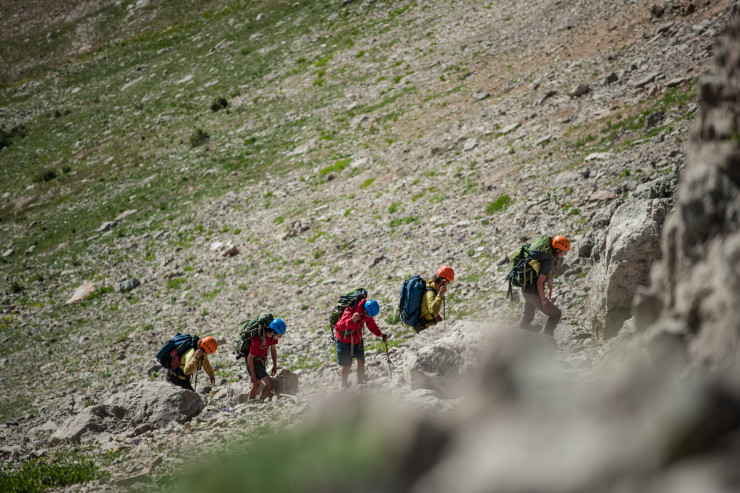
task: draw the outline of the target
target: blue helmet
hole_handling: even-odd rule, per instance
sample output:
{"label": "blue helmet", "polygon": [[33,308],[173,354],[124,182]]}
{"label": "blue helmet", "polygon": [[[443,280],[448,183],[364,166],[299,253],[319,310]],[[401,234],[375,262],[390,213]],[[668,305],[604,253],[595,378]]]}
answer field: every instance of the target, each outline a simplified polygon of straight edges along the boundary
{"label": "blue helmet", "polygon": [[283,335],[286,331],[286,325],[283,321],[282,319],[278,318],[276,319],[275,319],[270,323],[269,328],[275,333],[279,335]]}
{"label": "blue helmet", "polygon": [[365,303],[364,307],[366,312],[368,316],[373,317],[375,317],[379,312],[379,305],[377,301],[373,300],[367,300]]}

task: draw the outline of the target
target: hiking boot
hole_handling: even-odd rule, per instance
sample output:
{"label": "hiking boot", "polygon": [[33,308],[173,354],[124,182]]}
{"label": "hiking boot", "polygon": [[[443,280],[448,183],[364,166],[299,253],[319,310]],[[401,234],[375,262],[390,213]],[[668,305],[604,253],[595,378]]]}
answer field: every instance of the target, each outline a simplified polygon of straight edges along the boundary
{"label": "hiking boot", "polygon": [[526,325],[519,325],[519,328],[526,331],[537,333],[542,329],[542,325],[533,324],[530,324]]}

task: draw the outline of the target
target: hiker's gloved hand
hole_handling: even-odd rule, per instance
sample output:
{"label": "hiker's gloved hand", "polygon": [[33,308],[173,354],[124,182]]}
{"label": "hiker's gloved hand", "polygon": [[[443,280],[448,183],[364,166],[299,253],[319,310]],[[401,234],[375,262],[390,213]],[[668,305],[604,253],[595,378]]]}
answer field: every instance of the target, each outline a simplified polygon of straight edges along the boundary
{"label": "hiker's gloved hand", "polygon": [[444,284],[440,287],[439,291],[439,295],[441,296],[444,296],[446,292],[447,288],[447,286],[448,285]]}
{"label": "hiker's gloved hand", "polygon": [[199,360],[203,355],[203,350],[201,349],[197,349],[194,355],[196,360]]}
{"label": "hiker's gloved hand", "polygon": [[388,335],[384,333],[381,333],[381,335],[383,342],[386,342],[388,338]]}
{"label": "hiker's gloved hand", "polygon": [[357,323],[359,322],[361,317],[359,313],[357,312],[355,312],[352,316],[351,318],[352,322]]}
{"label": "hiker's gloved hand", "polygon": [[274,376],[276,375],[278,367],[276,364],[273,364],[272,368],[271,369],[271,375]]}
{"label": "hiker's gloved hand", "polygon": [[212,385],[215,385],[215,377],[209,375],[210,381]]}

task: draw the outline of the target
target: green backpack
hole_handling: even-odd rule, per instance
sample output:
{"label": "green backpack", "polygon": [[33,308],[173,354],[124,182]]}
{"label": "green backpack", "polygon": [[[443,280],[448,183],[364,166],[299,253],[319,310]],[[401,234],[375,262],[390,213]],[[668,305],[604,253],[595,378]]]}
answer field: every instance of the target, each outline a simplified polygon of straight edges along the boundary
{"label": "green backpack", "polygon": [[512,298],[512,286],[519,287],[535,286],[540,268],[540,262],[550,257],[554,256],[554,250],[552,246],[552,238],[548,236],[541,236],[536,239],[530,244],[525,244],[510,253],[509,258],[511,259],[509,272],[506,279],[509,282],[507,294],[507,298]]}
{"label": "green backpack", "polygon": [[274,319],[271,313],[267,313],[239,324],[240,330],[240,336],[234,350],[237,359],[245,358],[249,352],[249,348],[252,339],[255,334],[259,334],[264,340],[264,331],[269,328],[270,324]]}
{"label": "green backpack", "polygon": [[367,291],[363,288],[358,288],[341,295],[336,305],[332,311],[329,319],[331,328],[330,335],[331,340],[334,340],[334,329],[336,324],[340,319],[346,308],[355,306],[360,301],[367,298]]}

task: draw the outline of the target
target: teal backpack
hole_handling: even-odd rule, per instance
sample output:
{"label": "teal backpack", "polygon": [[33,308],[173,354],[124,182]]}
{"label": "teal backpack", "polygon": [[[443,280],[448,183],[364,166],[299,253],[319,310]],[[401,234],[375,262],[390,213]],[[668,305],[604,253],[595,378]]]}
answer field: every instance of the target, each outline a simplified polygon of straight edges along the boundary
{"label": "teal backpack", "polygon": [[510,263],[510,269],[506,278],[508,282],[507,298],[512,298],[512,286],[519,287],[530,287],[536,285],[536,281],[539,274],[540,266],[541,261],[554,256],[554,250],[552,246],[552,237],[546,236],[541,236],[530,244],[525,244],[513,251],[509,253]]}
{"label": "teal backpack", "polygon": [[239,324],[240,330],[240,335],[235,347],[234,352],[236,355],[236,359],[246,358],[249,352],[251,341],[254,335],[257,334],[264,339],[264,330],[269,329],[270,323],[275,319],[269,312],[268,314],[264,314]]}

